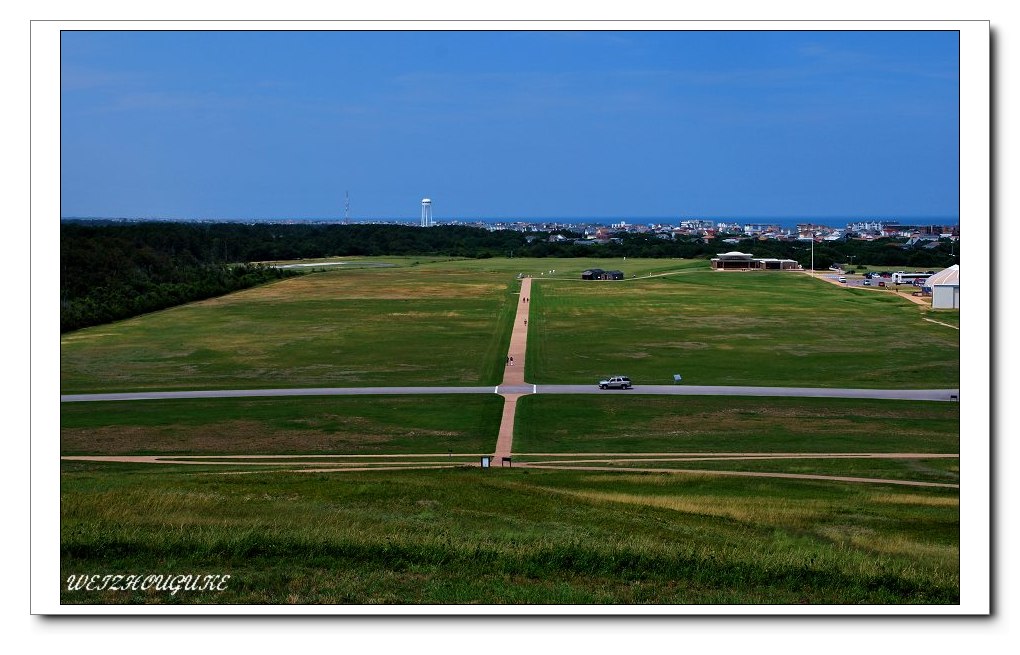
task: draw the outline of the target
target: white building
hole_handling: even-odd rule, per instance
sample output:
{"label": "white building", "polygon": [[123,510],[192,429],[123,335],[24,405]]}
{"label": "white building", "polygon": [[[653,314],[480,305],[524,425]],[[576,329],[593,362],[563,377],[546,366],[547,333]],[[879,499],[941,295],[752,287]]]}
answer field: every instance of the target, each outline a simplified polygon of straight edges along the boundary
{"label": "white building", "polygon": [[925,283],[925,287],[931,290],[932,297],[932,309],[960,309],[959,265],[954,265],[929,277]]}

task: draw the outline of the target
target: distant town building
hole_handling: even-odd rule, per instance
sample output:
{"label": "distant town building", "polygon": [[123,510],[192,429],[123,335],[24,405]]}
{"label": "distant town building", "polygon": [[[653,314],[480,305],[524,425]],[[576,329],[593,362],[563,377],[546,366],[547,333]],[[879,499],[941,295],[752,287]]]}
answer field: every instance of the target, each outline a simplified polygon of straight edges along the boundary
{"label": "distant town building", "polygon": [[679,226],[681,228],[689,230],[709,230],[714,228],[715,226],[714,222],[710,220],[700,219],[686,219],[680,221]]}
{"label": "distant town building", "polygon": [[933,243],[937,246],[938,239],[939,237],[935,235],[925,234],[913,234],[902,247],[906,249],[923,245]]}

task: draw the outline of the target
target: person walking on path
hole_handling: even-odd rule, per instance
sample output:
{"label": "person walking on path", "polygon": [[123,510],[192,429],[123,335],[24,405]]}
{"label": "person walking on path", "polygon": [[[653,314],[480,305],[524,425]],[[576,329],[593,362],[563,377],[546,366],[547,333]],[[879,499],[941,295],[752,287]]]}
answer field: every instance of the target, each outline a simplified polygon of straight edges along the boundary
{"label": "person walking on path", "polygon": [[[517,313],[513,320],[511,337],[507,352],[507,364],[501,386],[518,388],[513,390],[496,388],[504,400],[503,413],[501,419],[495,454],[498,462],[501,457],[508,458],[512,456],[513,429],[515,420],[517,399],[522,395],[519,390],[525,383],[527,339],[528,332],[525,322],[529,316],[531,280],[529,276],[521,282],[520,296],[521,300],[517,305]],[[516,359],[520,359],[520,367],[515,360],[515,356],[510,353],[517,353]]]}

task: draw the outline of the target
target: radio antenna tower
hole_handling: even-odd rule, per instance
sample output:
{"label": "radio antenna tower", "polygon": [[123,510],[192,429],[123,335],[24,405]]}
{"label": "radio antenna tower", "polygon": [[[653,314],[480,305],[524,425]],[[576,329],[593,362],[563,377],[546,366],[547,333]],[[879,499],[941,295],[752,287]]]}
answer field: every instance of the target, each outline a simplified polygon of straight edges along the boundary
{"label": "radio antenna tower", "polygon": [[350,218],[350,209],[349,192],[345,191],[345,202],[344,221],[344,225],[349,224]]}

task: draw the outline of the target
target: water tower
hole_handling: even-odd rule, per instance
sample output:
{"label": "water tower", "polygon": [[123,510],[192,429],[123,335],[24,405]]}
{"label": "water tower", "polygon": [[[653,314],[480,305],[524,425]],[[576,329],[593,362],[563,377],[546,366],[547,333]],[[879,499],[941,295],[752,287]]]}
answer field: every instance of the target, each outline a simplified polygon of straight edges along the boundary
{"label": "water tower", "polygon": [[431,200],[428,198],[423,198],[421,202],[421,227],[430,227],[434,224],[432,219]]}

